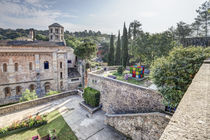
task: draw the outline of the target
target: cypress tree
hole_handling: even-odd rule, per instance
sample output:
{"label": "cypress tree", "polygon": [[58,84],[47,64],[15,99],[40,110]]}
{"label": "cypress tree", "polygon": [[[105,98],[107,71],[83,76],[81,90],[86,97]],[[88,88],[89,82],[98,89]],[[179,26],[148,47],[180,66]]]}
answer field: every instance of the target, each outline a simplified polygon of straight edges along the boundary
{"label": "cypress tree", "polygon": [[124,22],[123,35],[122,48],[123,52],[121,53],[123,53],[122,62],[123,67],[125,68],[128,63],[128,38],[127,31],[125,23]]}
{"label": "cypress tree", "polygon": [[113,66],[115,62],[114,61],[114,35],[111,35],[110,40],[110,44],[108,56],[108,64],[109,66]]}
{"label": "cypress tree", "polygon": [[131,39],[131,26],[130,24],[128,31],[128,39]]}
{"label": "cypress tree", "polygon": [[121,63],[121,45],[120,34],[120,30],[118,33],[118,37],[116,50],[115,57],[115,65],[120,65]]}

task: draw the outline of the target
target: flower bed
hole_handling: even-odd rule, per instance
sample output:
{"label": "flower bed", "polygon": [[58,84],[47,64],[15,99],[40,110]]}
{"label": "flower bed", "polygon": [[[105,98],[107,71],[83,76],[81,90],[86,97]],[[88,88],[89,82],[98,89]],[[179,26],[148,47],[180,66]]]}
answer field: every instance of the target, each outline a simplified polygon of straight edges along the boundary
{"label": "flower bed", "polygon": [[47,123],[46,116],[40,116],[38,115],[32,118],[30,115],[29,118],[27,120],[19,121],[14,122],[13,124],[9,126],[4,128],[0,128],[0,137],[2,137],[12,134],[28,129],[37,127],[43,125]]}

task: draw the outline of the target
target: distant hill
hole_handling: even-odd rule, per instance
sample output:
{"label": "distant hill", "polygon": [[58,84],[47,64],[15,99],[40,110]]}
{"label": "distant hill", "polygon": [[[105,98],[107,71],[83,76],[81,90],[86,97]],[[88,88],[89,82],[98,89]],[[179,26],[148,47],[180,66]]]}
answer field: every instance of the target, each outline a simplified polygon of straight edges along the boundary
{"label": "distant hill", "polygon": [[[29,30],[31,29],[15,29],[17,30],[11,29],[6,29],[0,28],[0,40],[5,40],[9,39],[14,40],[21,37],[27,37],[29,33]],[[103,34],[99,31],[95,32],[96,31],[88,30],[90,31],[84,30],[86,31],[77,32],[73,32],[65,31],[65,37],[72,36],[78,38],[95,37],[102,37],[106,39],[110,38],[108,34]],[[44,41],[48,40],[48,30],[36,30],[35,28],[34,32],[35,30],[36,39],[39,40],[44,40]]]}

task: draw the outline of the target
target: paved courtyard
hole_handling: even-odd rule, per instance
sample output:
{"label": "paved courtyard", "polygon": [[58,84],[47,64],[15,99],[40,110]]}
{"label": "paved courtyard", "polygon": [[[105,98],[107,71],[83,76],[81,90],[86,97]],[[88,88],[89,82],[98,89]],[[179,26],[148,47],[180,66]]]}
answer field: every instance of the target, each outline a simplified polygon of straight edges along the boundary
{"label": "paved courtyard", "polygon": [[41,114],[48,113],[46,112],[51,112],[51,111],[56,109],[60,107],[70,100],[71,96],[70,96],[68,97],[67,97],[50,102],[48,102],[48,103],[37,106],[27,109],[26,109],[12,113],[4,115],[0,115],[0,128],[3,127],[10,125],[15,121],[24,119],[30,116],[31,115],[35,115],[39,112]]}
{"label": "paved courtyard", "polygon": [[82,101],[82,98],[78,95],[74,95],[72,96],[71,96],[54,101],[38,106],[9,114],[4,115],[0,116],[0,127],[8,126],[8,125],[12,124],[12,122],[19,120],[21,120],[31,115],[34,115],[39,112],[41,114],[42,114],[53,111],[53,110],[58,109],[64,118],[64,119],[67,123],[72,129],[75,133],[79,140],[124,140],[125,138],[114,130],[114,129],[104,124],[105,115],[104,114],[106,113],[101,110],[91,115],[84,109],[78,103]]}
{"label": "paved courtyard", "polygon": [[75,133],[79,140],[121,140],[126,139],[115,131],[115,130],[104,124],[105,115],[104,114],[106,113],[101,110],[91,115],[84,109],[78,103],[82,101],[82,98],[79,96],[72,96],[72,98],[63,106],[59,109],[59,110],[64,118],[65,120]]}

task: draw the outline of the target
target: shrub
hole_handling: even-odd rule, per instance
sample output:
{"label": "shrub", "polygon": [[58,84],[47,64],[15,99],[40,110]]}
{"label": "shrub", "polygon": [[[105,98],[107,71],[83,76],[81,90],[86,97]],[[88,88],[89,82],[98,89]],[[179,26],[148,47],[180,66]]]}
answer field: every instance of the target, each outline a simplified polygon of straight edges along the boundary
{"label": "shrub", "polygon": [[99,106],[100,98],[100,92],[99,91],[89,87],[88,87],[84,89],[84,92],[83,97],[85,101],[85,103],[91,106],[91,107],[95,107]]}
{"label": "shrub", "polygon": [[119,67],[118,67],[117,71],[119,75],[122,75],[125,69],[123,69],[125,68],[121,66]]}
{"label": "shrub", "polygon": [[33,100],[38,98],[37,94],[36,94],[35,90],[31,92],[30,91],[29,89],[26,89],[24,93],[23,92],[21,99],[20,97],[20,102]]}
{"label": "shrub", "polygon": [[210,49],[208,48],[205,49],[201,47],[190,47],[186,48],[180,47],[175,47],[169,54],[169,56],[156,59],[153,63],[151,67],[151,77],[156,85],[163,96],[165,100],[165,102],[164,100],[165,105],[169,105],[171,107],[176,107],[179,103],[190,84],[192,80],[202,64],[204,59],[210,55],[209,51]]}
{"label": "shrub", "polygon": [[46,96],[55,95],[53,94],[58,94],[59,92],[58,91],[54,91],[50,90],[46,95]]}

